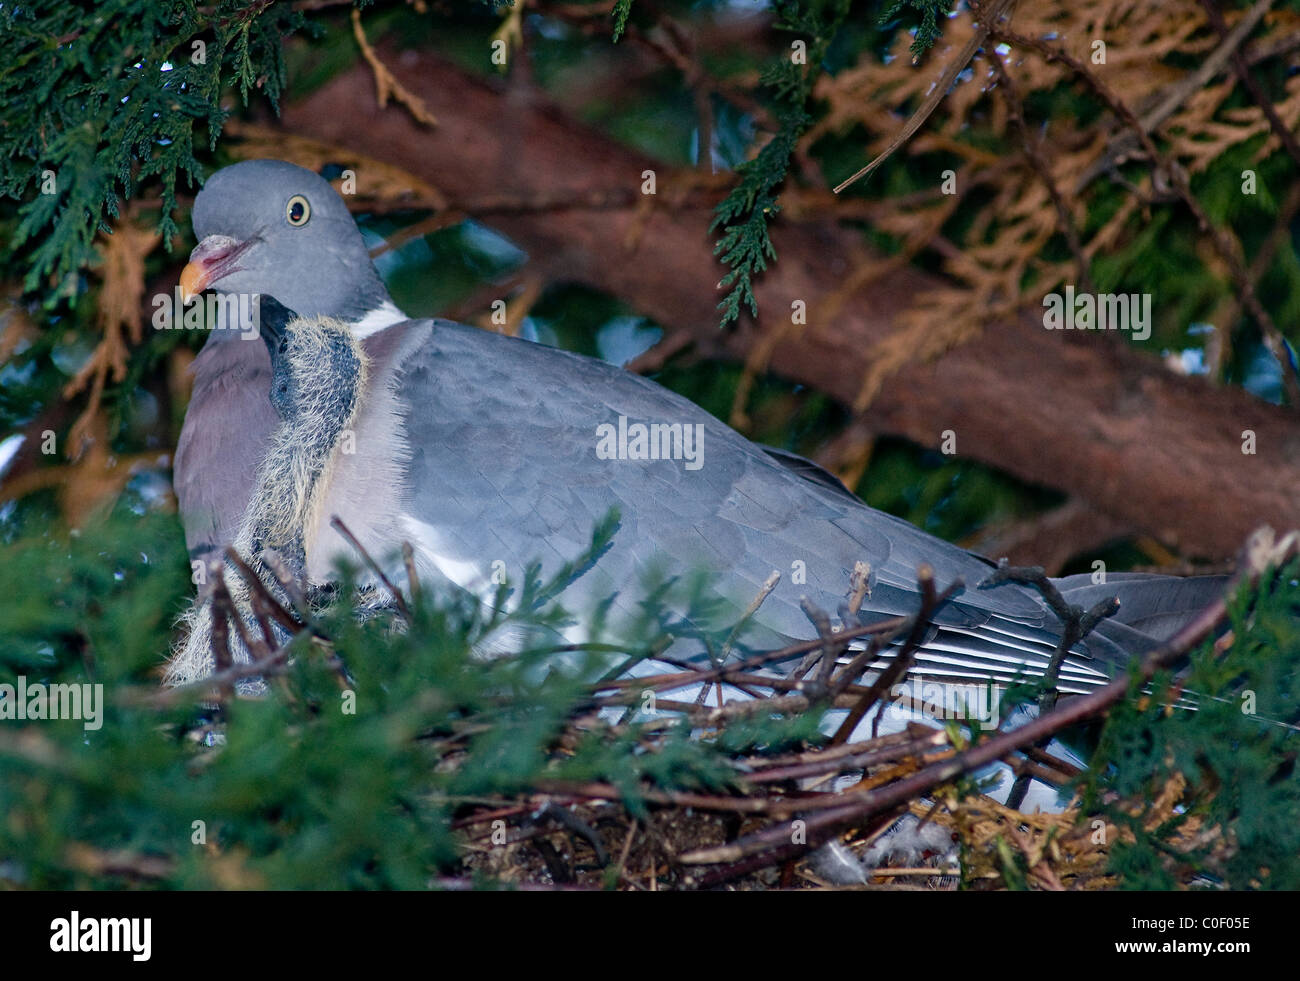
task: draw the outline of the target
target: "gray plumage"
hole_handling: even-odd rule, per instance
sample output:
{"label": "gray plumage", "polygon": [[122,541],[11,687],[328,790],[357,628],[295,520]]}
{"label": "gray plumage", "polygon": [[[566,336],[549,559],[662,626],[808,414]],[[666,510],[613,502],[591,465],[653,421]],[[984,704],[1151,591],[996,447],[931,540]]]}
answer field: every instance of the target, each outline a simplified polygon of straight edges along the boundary
{"label": "gray plumage", "polygon": [[[322,317],[299,318],[268,296],[260,300],[260,334],[271,356],[269,401],[278,419],[251,480],[251,491],[230,544],[269,590],[277,594],[281,588],[267,563],[267,552],[274,552],[295,581],[310,577],[308,559],[322,522],[322,505],[340,457],[339,451],[365,395],[368,372],[365,355],[345,322]],[[174,684],[185,683],[211,671],[214,610],[210,604],[198,603],[187,613],[187,633],[168,663],[167,680]],[[224,570],[226,587],[236,612],[246,624],[252,624],[251,583],[223,557],[213,555],[210,567]],[[250,661],[253,655],[235,629],[226,640],[235,660]],[[258,687],[250,680],[243,687]]]}
{"label": "gray plumage", "polygon": [[[269,294],[301,317],[323,315],[355,321],[388,301],[388,294],[371,262],[361,234],[341,197],[322,178],[283,161],[263,160],[227,167],[213,174],[196,199],[191,220],[199,243],[214,236],[225,236],[246,247],[236,261],[234,270],[223,276],[218,290],[224,293]],[[296,193],[302,193],[309,203],[310,212],[304,225],[295,228],[286,221],[286,208]],[[274,268],[275,289],[268,289],[267,270]]]}
{"label": "gray plumage", "polygon": [[[371,369],[357,423],[355,455],[335,461],[321,511],[340,515],[374,556],[388,556],[403,539],[411,541],[428,581],[486,595],[498,560],[513,583],[530,561],[541,561],[545,576],[588,546],[593,525],[615,506],[622,517],[612,545],[564,596],[570,606],[593,606],[612,596],[615,610],[634,617],[646,575],[710,569],[718,598],[739,615],[774,570],[782,577],[755,617],[750,644],[773,646],[812,636],[801,595],[833,614],[844,600],[855,561],[870,563],[871,587],[860,619],[868,623],[918,609],[917,568],[929,564],[940,587],[960,577],[968,588],[938,612],[917,666],[924,675],[1007,680],[1024,670],[1040,674],[1060,635],[1059,623],[1034,590],[1012,584],[977,591],[993,564],[862,503],[816,464],[755,445],[690,402],[649,380],[596,360],[440,320],[405,320],[388,301],[353,222],[335,192],[317,175],[281,162],[253,160],[216,173],[195,202],[196,232],[251,245],[239,254],[238,270],[211,283],[216,290],[268,293],[302,314],[324,314],[352,321]],[[251,479],[276,419],[268,401],[269,365],[262,344],[239,344],[217,333],[195,362],[195,391],[176,456],[176,487],[191,549],[200,552],[229,538],[250,495]],[[1214,594],[1219,581],[1115,576],[1104,588],[1073,576],[1061,582],[1075,603],[1118,593],[1122,611],[1078,646],[1062,675],[1064,689],[1083,690],[1106,678],[1111,667],[1165,637]],[[601,459],[597,429],[622,417],[630,423],[698,425],[703,433],[703,465],[691,470],[680,460]],[[335,532],[317,526],[309,537],[307,568],[313,576],[327,576],[333,555],[350,552]],[[311,219],[301,228],[284,222],[286,202],[296,194],[311,202]],[[798,567],[806,571],[806,583],[791,581]]]}

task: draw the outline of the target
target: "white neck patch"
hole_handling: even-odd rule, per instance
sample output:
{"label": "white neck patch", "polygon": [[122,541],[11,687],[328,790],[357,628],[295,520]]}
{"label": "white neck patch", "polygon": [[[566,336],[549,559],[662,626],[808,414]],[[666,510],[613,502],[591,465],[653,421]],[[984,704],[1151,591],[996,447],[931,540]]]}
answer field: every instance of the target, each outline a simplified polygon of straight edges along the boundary
{"label": "white neck patch", "polygon": [[359,320],[352,322],[350,326],[353,336],[358,339],[362,339],[394,324],[409,319],[391,300],[386,300],[380,306],[370,311]]}

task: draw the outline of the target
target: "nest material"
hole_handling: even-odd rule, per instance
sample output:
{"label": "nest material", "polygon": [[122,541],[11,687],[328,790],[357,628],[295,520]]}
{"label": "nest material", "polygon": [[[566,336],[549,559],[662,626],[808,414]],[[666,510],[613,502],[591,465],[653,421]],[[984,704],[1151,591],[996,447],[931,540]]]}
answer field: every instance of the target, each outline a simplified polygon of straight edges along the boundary
{"label": "nest material", "polygon": [[[826,743],[783,755],[749,754],[731,758],[730,792],[703,792],[639,786],[633,802],[611,784],[538,779],[526,794],[462,802],[452,826],[463,836],[462,875],[435,879],[432,884],[453,889],[492,883],[522,888],[727,889],[814,888],[906,889],[981,888],[1103,889],[1117,884],[1106,868],[1109,849],[1133,831],[1082,813],[1076,801],[1059,813],[1027,814],[982,795],[968,777],[998,760],[1011,765],[1018,778],[1063,786],[1079,771],[1042,750],[1052,735],[1073,724],[1099,716],[1130,691],[1131,678],[1056,704],[1055,691],[1044,691],[1038,719],[970,744],[963,730],[912,723],[900,732],[852,742],[864,722],[889,705],[884,696],[907,670],[926,624],[957,584],[939,592],[925,568],[919,572],[921,603],[917,614],[851,630],[831,631],[825,614],[809,609],[818,639],[706,669],[593,683],[552,749],[562,756],[588,735],[624,732],[645,692],[705,686],[695,702],[658,701],[659,715],[636,729],[640,747],[647,751],[684,723],[705,737],[752,716],[788,716],[832,706],[849,710],[838,731]],[[276,566],[277,578],[296,609],[287,609],[266,588],[252,590],[266,654],[253,664],[231,663],[229,651],[216,651],[217,674],[198,683],[221,701],[233,697],[236,682],[254,676],[277,677],[287,664],[285,644],[271,651],[272,621],[315,631],[303,589]],[[1208,637],[1227,614],[1222,598],[1143,659],[1137,674],[1145,682]],[[1260,532],[1245,551],[1239,579],[1251,580],[1296,553],[1297,537]],[[1175,776],[1155,801],[1116,802],[1153,830],[1173,817],[1186,789]],[[1173,851],[1210,846],[1223,853],[1234,848],[1230,835],[1189,818],[1167,843]],[[752,698],[708,708],[704,697],[725,683],[746,689]],[[1096,612],[1069,608],[1064,636],[1077,638]],[[870,684],[860,683],[867,665],[886,651],[894,659]],[[451,739],[438,768],[455,768],[463,751]],[[316,643],[343,680],[347,670],[319,634]],[[244,624],[214,631],[214,644],[233,634],[253,635]],[[409,607],[388,579],[378,574],[404,617]],[[218,602],[217,619],[232,619],[234,609]],[[770,668],[802,658],[788,675]],[[623,720],[610,724],[604,714],[622,707]],[[249,571],[236,555],[227,555],[240,575]],[[848,658],[853,637],[866,647]],[[178,689],[158,697],[169,700],[185,693]],[[1052,608],[1069,606],[1049,595]],[[862,601],[855,587],[849,604]],[[1004,577],[1027,571],[1002,569]]]}

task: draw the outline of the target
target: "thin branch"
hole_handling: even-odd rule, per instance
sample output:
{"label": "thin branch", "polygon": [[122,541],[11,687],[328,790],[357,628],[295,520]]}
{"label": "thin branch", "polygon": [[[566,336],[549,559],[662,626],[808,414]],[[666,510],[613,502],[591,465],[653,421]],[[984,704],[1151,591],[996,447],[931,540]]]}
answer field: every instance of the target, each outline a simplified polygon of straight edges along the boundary
{"label": "thin branch", "polygon": [[960,579],[955,580],[941,593],[936,593],[932,568],[924,563],[917,571],[918,582],[921,588],[921,607],[910,622],[908,635],[888,668],[879,675],[838,729],[831,741],[832,746],[847,742],[867,713],[908,671],[930,625],[934,613],[955,593],[964,586]]}
{"label": "thin branch", "polygon": [[[999,27],[991,30],[991,36],[1001,41],[1035,51],[1047,60],[1064,64],[1077,74],[1135,134],[1157,174],[1165,177],[1197,221],[1198,228],[1208,235],[1213,246],[1227,266],[1247,309],[1259,325],[1264,343],[1279,363],[1290,406],[1300,411],[1300,368],[1290,356],[1288,345],[1268,312],[1262,305],[1243,261],[1240,244],[1232,235],[1213,224],[1192,191],[1185,171],[1179,164],[1159,151],[1143,123],[1128,105],[1118,98],[1105,83],[1082,62],[1061,49],[1034,38],[1019,34],[1008,28]],[[1270,0],[1261,0],[1261,6]]]}
{"label": "thin branch", "polygon": [[[1049,737],[1074,724],[1100,715],[1128,694],[1133,679],[1121,677],[1096,691],[1079,697],[1011,731],[996,736],[888,786],[845,797],[854,798],[841,805],[809,816],[806,820],[807,844],[797,847],[796,855],[814,846],[836,832],[923,795],[965,773],[982,768],[1010,753]],[[1279,566],[1297,555],[1297,532],[1276,539],[1271,529],[1260,529],[1247,544],[1239,572],[1223,595],[1199,613],[1171,637],[1145,655],[1136,673],[1139,682],[1149,681],[1157,672],[1174,664],[1204,640],[1226,619],[1228,598],[1243,583],[1255,584],[1266,569]],[[779,825],[745,837],[723,848],[697,850],[678,857],[682,864],[706,864],[726,862],[764,852],[783,854],[789,853],[789,828]]]}
{"label": "thin branch", "polygon": [[351,19],[354,37],[373,74],[376,86],[376,98],[380,109],[385,108],[390,96],[404,106],[416,121],[431,128],[437,127],[437,120],[421,99],[405,88],[382,62],[370,44],[361,23],[359,8],[351,11]]}
{"label": "thin branch", "polygon": [[977,14],[979,20],[975,25],[971,38],[953,60],[949,62],[934,88],[898,134],[882,152],[865,166],[835,187],[833,191],[837,194],[868,175],[902,146],[916,133],[946,96],[955,81],[990,35],[990,28],[1009,12],[1017,0],[993,0],[986,16],[982,11]]}
{"label": "thin branch", "polygon": [[987,48],[985,54],[992,62],[999,79],[999,87],[1012,122],[1020,134],[1026,158],[1049,194],[1058,217],[1058,226],[1075,260],[1079,284],[1088,293],[1096,292],[1091,280],[1089,264],[1072,217],[1059,188],[1053,178],[1041,144],[1030,131],[1025,117],[1023,100],[1014,81],[1006,69],[1003,60],[995,48]]}
{"label": "thin branch", "polygon": [[336,515],[331,517],[330,526],[343,535],[360,555],[367,566],[379,579],[392,596],[403,618],[407,623],[411,623],[411,614],[404,598],[401,593],[341,519]]}

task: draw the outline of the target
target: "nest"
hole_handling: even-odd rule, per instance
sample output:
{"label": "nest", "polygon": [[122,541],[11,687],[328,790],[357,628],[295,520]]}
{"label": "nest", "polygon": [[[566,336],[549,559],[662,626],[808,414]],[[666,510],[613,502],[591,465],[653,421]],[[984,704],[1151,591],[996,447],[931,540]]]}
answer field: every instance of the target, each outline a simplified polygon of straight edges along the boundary
{"label": "nest", "polygon": [[[684,725],[706,740],[745,720],[834,708],[845,711],[842,723],[824,742],[780,755],[758,752],[732,755],[725,793],[638,786],[633,792],[605,783],[538,778],[526,793],[460,802],[452,821],[462,849],[460,874],[433,880],[444,889],[494,885],[526,889],[887,889],[1024,888],[1086,890],[1113,887],[1106,858],[1116,841],[1133,839],[1131,830],[1082,812],[1077,801],[1056,813],[1026,813],[1015,806],[1032,780],[1065,787],[1080,771],[1045,751],[1055,733],[1100,715],[1131,691],[1132,678],[1121,678],[1085,695],[1057,701],[1051,667],[1039,699],[1038,718],[973,740],[962,727],[909,723],[902,731],[879,736],[872,724],[889,704],[887,693],[907,672],[933,614],[960,584],[938,590],[927,568],[919,571],[920,608],[915,614],[852,629],[832,630],[824,613],[808,608],[818,638],[703,669],[684,665],[678,672],[639,678],[614,677],[592,683],[552,750],[570,754],[583,738],[635,730],[639,748],[649,753]],[[214,644],[237,632],[260,656],[253,663],[232,663],[229,650],[216,651],[217,674],[196,684],[221,699],[232,697],[240,680],[282,673],[287,655],[282,645],[273,651],[271,622],[312,630],[302,590],[277,571],[288,607],[250,576],[263,643],[234,618],[229,629],[213,630]],[[1141,660],[1136,681],[1143,684],[1213,633],[1227,614],[1221,599]],[[1064,620],[1060,658],[1107,610],[1069,608],[1039,570],[1002,569],[996,574],[1038,587]],[[1155,801],[1111,801],[1155,828],[1173,814],[1185,788],[1174,777]],[[1016,778],[1007,806],[979,792],[975,776],[997,762],[1009,765]],[[1221,831],[1188,821],[1169,846],[1233,848]],[[1291,536],[1247,553],[1242,576],[1249,579],[1296,548]],[[649,721],[634,719],[647,691],[656,693],[657,714]],[[218,573],[214,592],[218,618],[233,615]],[[848,601],[855,611],[868,570],[859,565]],[[701,692],[692,702],[672,701],[657,695],[694,687]],[[439,766],[455,768],[462,750],[450,739]],[[744,690],[746,700],[722,702],[724,685]],[[867,667],[884,654],[889,664],[867,683]],[[409,606],[383,574],[400,613]],[[249,567],[231,553],[232,566],[247,577]],[[716,689],[719,705],[705,704]]]}

